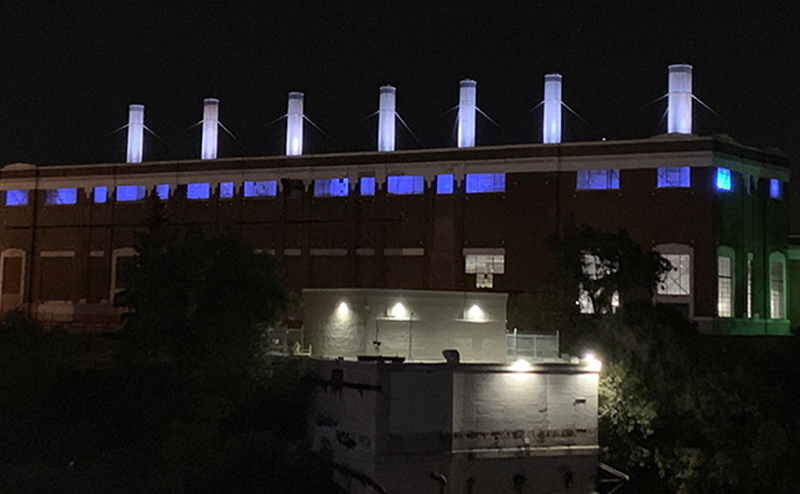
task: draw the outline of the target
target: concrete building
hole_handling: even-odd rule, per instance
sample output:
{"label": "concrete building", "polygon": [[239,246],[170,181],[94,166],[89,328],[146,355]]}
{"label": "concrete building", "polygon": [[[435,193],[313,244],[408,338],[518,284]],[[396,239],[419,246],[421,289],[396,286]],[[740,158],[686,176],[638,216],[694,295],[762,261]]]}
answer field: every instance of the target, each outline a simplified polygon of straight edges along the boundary
{"label": "concrete building", "polygon": [[310,426],[311,447],[324,457],[347,468],[337,470],[337,480],[350,492],[464,492],[472,494],[503,492],[593,492],[597,473],[597,395],[598,369],[593,362],[534,364],[521,369],[498,364],[460,364],[455,360],[440,364],[403,364],[377,360],[369,363],[340,360],[317,361],[316,381],[319,385]]}

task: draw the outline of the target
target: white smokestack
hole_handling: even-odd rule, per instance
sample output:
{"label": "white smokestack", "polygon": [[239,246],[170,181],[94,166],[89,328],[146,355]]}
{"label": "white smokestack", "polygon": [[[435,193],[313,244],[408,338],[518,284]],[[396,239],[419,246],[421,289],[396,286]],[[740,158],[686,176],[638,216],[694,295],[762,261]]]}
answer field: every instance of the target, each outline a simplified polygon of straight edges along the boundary
{"label": "white smokestack", "polygon": [[201,159],[217,159],[218,134],[218,126],[219,100],[214,98],[208,98],[204,100],[204,108],[202,126],[202,136]]}
{"label": "white smokestack", "polygon": [[302,155],[303,145],[303,102],[304,94],[301,92],[290,92],[288,96],[287,128],[286,147],[286,154],[289,156]]}
{"label": "white smokestack", "polygon": [[476,99],[476,88],[477,84],[475,80],[465,79],[460,82],[460,92],[458,116],[458,147],[475,147],[475,142]]}
{"label": "white smokestack", "polygon": [[668,133],[692,134],[692,66],[685,64],[669,65],[668,120]]}
{"label": "white smokestack", "polygon": [[395,124],[396,102],[396,88],[388,85],[380,87],[379,102],[379,117],[378,140],[378,151],[395,151]]}
{"label": "white smokestack", "polygon": [[543,124],[543,143],[561,143],[562,117],[562,76],[559,74],[546,74],[544,81],[544,101]]}
{"label": "white smokestack", "polygon": [[129,108],[128,141],[127,146],[127,163],[138,163],[142,162],[143,154],[144,107],[145,106],[137,104],[131,104]]}

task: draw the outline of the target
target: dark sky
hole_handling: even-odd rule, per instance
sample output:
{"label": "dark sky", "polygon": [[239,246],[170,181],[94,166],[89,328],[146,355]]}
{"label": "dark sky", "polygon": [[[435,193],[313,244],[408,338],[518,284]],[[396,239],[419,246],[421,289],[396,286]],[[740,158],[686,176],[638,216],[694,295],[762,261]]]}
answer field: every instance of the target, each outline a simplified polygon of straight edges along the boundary
{"label": "dark sky", "polygon": [[567,113],[564,123],[564,141],[645,137],[665,132],[665,101],[647,105],[666,92],[668,64],[685,62],[694,65],[694,93],[720,115],[695,107],[695,132],[700,134],[727,133],[744,144],[784,150],[796,163],[800,153],[800,87],[799,8],[785,1],[767,9],[762,2],[721,2],[717,8],[698,2],[613,2],[523,1],[466,2],[246,1],[231,2],[85,2],[3,2],[0,8],[0,165],[21,161],[39,164],[123,161],[125,132],[108,135],[126,123],[129,103],[145,104],[145,123],[165,141],[147,137],[145,160],[198,157],[200,128],[189,128],[201,118],[203,97],[220,98],[220,119],[240,141],[221,135],[220,156],[283,154],[284,122],[270,123],[285,113],[288,91],[305,91],[305,112],[328,136],[307,126],[307,153],[375,149],[377,119],[367,117],[377,109],[378,86],[390,83],[398,88],[398,110],[423,144],[401,131],[398,148],[453,146],[455,113],[445,113],[457,103],[458,80],[469,77],[478,81],[478,105],[501,126],[479,120],[478,144],[541,142],[541,109],[528,113],[542,98],[544,74],[555,71],[564,75],[564,99],[588,124]]}

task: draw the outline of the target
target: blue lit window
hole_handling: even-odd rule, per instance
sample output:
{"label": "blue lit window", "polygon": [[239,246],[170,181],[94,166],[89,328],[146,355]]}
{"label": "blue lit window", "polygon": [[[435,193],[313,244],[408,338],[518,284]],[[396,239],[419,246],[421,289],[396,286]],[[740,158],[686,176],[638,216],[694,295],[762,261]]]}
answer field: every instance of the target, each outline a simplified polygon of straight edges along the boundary
{"label": "blue lit window", "polygon": [[169,196],[169,185],[167,184],[160,184],[155,187],[157,197],[161,200],[168,200]]}
{"label": "blue lit window", "polygon": [[219,198],[232,198],[234,194],[234,186],[233,182],[224,182],[219,184]]}
{"label": "blue lit window", "polygon": [[505,173],[486,173],[482,174],[466,174],[466,193],[478,193],[501,192],[505,191]]}
{"label": "blue lit window", "polygon": [[437,194],[452,194],[454,190],[454,178],[452,174],[444,174],[442,175],[437,175],[436,181],[437,189]]}
{"label": "blue lit window", "polygon": [[6,200],[5,205],[10,206],[27,205],[28,201],[28,190],[7,190],[6,193]]}
{"label": "blue lit window", "polygon": [[657,183],[657,188],[676,187],[682,187],[687,188],[691,186],[691,180],[690,167],[666,167],[662,168],[658,168]]}
{"label": "blue lit window", "polygon": [[362,177],[360,180],[360,194],[364,196],[368,196],[375,195],[375,177]]}
{"label": "blue lit window", "polygon": [[603,169],[601,170],[579,170],[577,173],[577,190],[596,190],[619,189],[619,169]]}
{"label": "blue lit window", "polygon": [[244,197],[269,197],[277,195],[277,181],[271,180],[273,181],[266,181],[244,182]]}
{"label": "blue lit window", "polygon": [[108,198],[108,191],[106,186],[99,186],[94,188],[93,197],[94,203],[105,203]]}
{"label": "blue lit window", "polygon": [[770,197],[774,199],[783,199],[783,186],[781,181],[777,179],[770,179]]}
{"label": "blue lit window", "polygon": [[728,191],[732,190],[732,181],[731,170],[726,168],[717,168],[716,179],[716,186],[718,190]]}
{"label": "blue lit window", "polygon": [[387,179],[387,194],[401,195],[422,194],[424,191],[424,176],[389,176]]}
{"label": "blue lit window", "polygon": [[145,195],[145,185],[125,185],[123,186],[118,186],[116,189],[116,200],[120,202],[133,201],[144,199]]}
{"label": "blue lit window", "polygon": [[69,205],[76,204],[77,200],[77,188],[62,188],[60,189],[49,189],[45,191],[45,205]]}
{"label": "blue lit window", "polygon": [[187,199],[195,200],[200,199],[208,199],[210,196],[210,187],[209,183],[191,183],[187,184],[187,188],[186,195]]}
{"label": "blue lit window", "polygon": [[342,178],[340,179],[328,179],[314,180],[314,197],[343,197],[348,195],[349,191],[349,178]]}

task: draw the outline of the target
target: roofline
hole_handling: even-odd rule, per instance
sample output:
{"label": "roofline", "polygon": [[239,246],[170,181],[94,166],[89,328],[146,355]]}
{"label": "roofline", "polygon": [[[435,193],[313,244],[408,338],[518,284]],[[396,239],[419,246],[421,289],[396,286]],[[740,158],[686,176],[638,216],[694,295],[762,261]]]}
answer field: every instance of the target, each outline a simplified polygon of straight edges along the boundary
{"label": "roofline", "polygon": [[139,163],[112,163],[45,165],[9,164],[0,169],[0,178],[46,177],[95,175],[136,174],[174,172],[212,171],[235,169],[240,170],[274,168],[306,168],[351,165],[396,165],[446,161],[469,162],[485,160],[509,160],[531,158],[556,158],[671,153],[709,152],[730,155],[768,165],[790,169],[790,160],[786,156],[743,145],[722,136],[678,136],[670,134],[652,138],[612,141],[575,142],[555,144],[521,144],[464,148],[442,148],[386,152],[370,151],[294,156],[237,157],[208,160],[195,159],[155,161]]}

